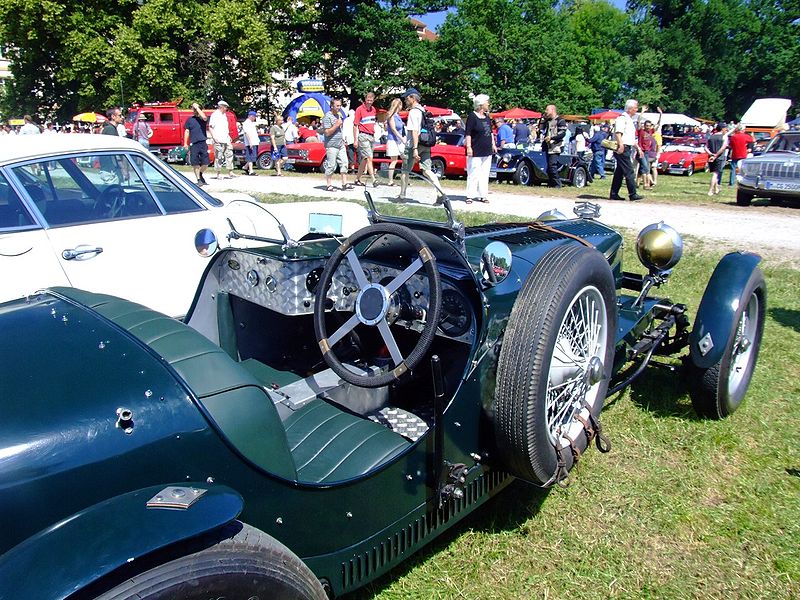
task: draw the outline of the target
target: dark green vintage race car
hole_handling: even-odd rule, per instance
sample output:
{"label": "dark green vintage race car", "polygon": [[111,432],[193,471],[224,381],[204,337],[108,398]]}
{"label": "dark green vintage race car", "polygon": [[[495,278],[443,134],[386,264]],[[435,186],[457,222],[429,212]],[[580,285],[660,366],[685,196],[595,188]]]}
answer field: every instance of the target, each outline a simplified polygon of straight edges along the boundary
{"label": "dark green vintage race car", "polygon": [[573,220],[551,212],[535,222],[462,227],[445,201],[441,223],[381,215],[370,197],[372,225],[346,239],[266,240],[260,249],[219,249],[205,273],[184,323],[119,298],[68,288],[51,289],[0,306],[0,598],[324,598],[349,592],[385,573],[518,478],[542,486],[567,483],[571,468],[592,441],[609,450],[599,419],[605,397],[629,384],[656,354],[683,355],[693,401],[700,415],[718,419],[736,410],[750,382],[762,334],[767,290],[755,254],[733,253],[724,257],[713,273],[692,326],[684,306],[652,294],[679,260],[682,244],[675,231],[661,224],[645,228],[636,243],[647,277],[622,270],[622,236],[596,220],[596,206],[581,204]]}

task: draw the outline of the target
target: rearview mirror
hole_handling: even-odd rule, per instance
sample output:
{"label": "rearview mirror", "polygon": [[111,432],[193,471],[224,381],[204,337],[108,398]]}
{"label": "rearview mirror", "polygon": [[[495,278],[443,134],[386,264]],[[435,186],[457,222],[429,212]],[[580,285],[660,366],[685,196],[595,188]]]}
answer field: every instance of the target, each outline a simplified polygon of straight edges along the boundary
{"label": "rearview mirror", "polygon": [[196,250],[200,256],[207,257],[212,256],[217,250],[219,246],[216,236],[212,230],[206,228],[198,231],[194,241]]}
{"label": "rearview mirror", "polygon": [[505,243],[498,241],[491,241],[485,248],[481,257],[481,275],[484,281],[488,285],[493,286],[498,284],[505,280],[510,271],[512,262],[512,254],[510,249]]}

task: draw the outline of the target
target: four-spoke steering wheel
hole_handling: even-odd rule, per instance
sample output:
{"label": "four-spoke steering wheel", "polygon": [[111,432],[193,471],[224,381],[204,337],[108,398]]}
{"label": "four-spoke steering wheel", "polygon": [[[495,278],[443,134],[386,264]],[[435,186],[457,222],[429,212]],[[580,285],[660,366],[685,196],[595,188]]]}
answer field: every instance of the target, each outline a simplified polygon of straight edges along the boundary
{"label": "four-spoke steering wheel", "polygon": [[[406,372],[416,367],[430,348],[434,339],[440,316],[442,286],[434,255],[420,237],[406,227],[395,224],[376,224],[364,228],[350,236],[332,255],[326,264],[316,288],[314,315],[314,330],[324,359],[331,369],[347,382],[362,387],[382,387],[400,379]],[[423,329],[416,345],[407,357],[403,356],[391,331],[387,315],[391,306],[391,298],[414,274],[423,269],[427,275],[428,289],[428,308]],[[385,284],[369,282],[355,250],[355,246],[366,239],[381,235],[390,235],[398,237],[407,242],[413,249],[416,255],[408,266],[393,279]],[[375,374],[360,375],[347,368],[337,357],[334,346],[360,324],[376,327],[386,345],[394,367]],[[355,301],[354,314],[331,335],[327,334],[325,319],[327,292],[334,274],[345,258],[349,264],[359,288]]]}

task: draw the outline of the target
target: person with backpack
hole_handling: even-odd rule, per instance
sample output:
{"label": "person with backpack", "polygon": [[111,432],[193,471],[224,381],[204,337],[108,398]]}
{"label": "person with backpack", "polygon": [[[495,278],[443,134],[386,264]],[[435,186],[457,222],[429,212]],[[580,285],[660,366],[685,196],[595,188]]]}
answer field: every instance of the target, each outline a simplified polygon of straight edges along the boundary
{"label": "person with backpack", "polygon": [[479,94],[473,98],[474,111],[468,115],[465,132],[465,144],[467,160],[467,180],[466,201],[467,205],[476,201],[488,203],[488,185],[493,155],[498,151],[493,134],[489,112],[489,95]]}
{"label": "person with backpack", "polygon": [[406,150],[403,159],[401,174],[401,189],[397,201],[402,202],[406,201],[406,192],[411,171],[415,163],[419,162],[420,167],[423,177],[432,183],[437,192],[437,198],[434,205],[441,205],[446,196],[440,185],[438,178],[432,170],[431,153],[431,147],[436,144],[435,125],[431,116],[420,104],[421,96],[418,90],[414,88],[409,88],[402,94],[408,113],[406,128],[407,134]]}

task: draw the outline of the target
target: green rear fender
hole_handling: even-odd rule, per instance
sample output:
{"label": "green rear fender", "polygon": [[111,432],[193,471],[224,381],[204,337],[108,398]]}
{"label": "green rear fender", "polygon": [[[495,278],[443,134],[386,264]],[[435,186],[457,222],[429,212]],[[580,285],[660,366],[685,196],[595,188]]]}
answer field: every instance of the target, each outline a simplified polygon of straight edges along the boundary
{"label": "green rear fender", "polygon": [[[63,520],[29,538],[0,557],[0,600],[28,598],[49,599],[64,598],[117,569],[154,551],[216,529],[237,518],[243,507],[243,497],[228,487],[191,483],[173,484],[179,490],[174,494],[162,494],[168,485],[145,488],[103,501]],[[148,502],[158,496],[174,500],[197,497],[188,508],[148,507]]]}
{"label": "green rear fender", "polygon": [[696,367],[706,369],[719,362],[726,348],[727,342],[736,324],[736,314],[742,295],[750,280],[756,273],[761,257],[753,253],[735,252],[726,255],[719,261],[708,283],[699,307],[692,332],[689,337],[690,359]]}

